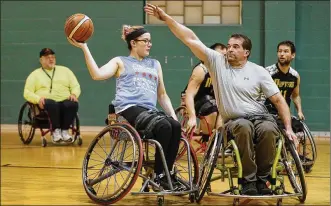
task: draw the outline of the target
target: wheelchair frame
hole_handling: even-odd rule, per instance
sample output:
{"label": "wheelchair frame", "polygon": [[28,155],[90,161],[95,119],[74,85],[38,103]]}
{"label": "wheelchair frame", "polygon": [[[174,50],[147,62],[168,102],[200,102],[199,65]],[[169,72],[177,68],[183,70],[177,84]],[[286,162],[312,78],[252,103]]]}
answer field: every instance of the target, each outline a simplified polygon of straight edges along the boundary
{"label": "wheelchair frame", "polygon": [[[184,181],[184,178],[177,176],[178,180],[186,189],[182,191],[175,191],[171,181],[162,147],[156,140],[150,139],[141,139],[139,133],[120,116],[112,113],[108,115],[108,125],[94,138],[89,147],[84,158],[83,165],[83,185],[88,196],[95,202],[103,204],[112,204],[122,199],[132,188],[138,177],[142,177],[142,188],[137,192],[131,192],[132,195],[157,196],[158,205],[163,205],[164,201],[164,196],[169,195],[182,196],[188,194],[190,202],[194,202],[197,194],[198,168],[198,162],[195,153],[191,150],[191,146],[185,138],[180,138],[186,148],[187,165],[188,179]],[[170,190],[165,190],[153,180],[153,166],[155,161],[151,160],[150,145],[155,145],[155,149],[159,149],[165,172],[165,176],[170,187]],[[121,177],[125,179],[118,189],[114,189],[114,193],[105,197],[98,195],[95,187],[102,188],[102,181],[107,179],[107,185],[104,190],[109,189],[108,184],[113,176],[116,181],[116,174],[123,171],[129,173],[126,178]],[[96,152],[101,143],[97,143],[102,140],[104,145],[110,145],[109,154],[105,149],[99,150],[106,155],[104,161],[97,161],[97,164],[92,166],[88,163],[95,161],[91,156]],[[178,154],[173,168],[179,167],[180,160],[184,155],[178,157]],[[133,154],[132,160],[126,160],[127,153]],[[113,155],[120,149],[118,159]],[[104,139],[105,134],[110,134],[110,138]],[[158,190],[154,192],[149,192],[150,188]],[[97,170],[94,174],[89,170]],[[91,179],[92,175],[99,176]],[[121,141],[124,142],[121,149]],[[97,169],[99,164],[101,169]],[[176,171],[176,175],[181,174]],[[109,169],[109,172],[103,173]],[[105,142],[109,140],[111,143]],[[101,157],[103,155],[97,155]]]}
{"label": "wheelchair frame", "polygon": [[[18,121],[18,131],[21,141],[26,145],[30,144],[34,137],[35,130],[39,128],[41,133],[42,146],[45,147],[47,146],[47,141],[46,136],[48,133],[52,134],[52,124],[50,119],[46,111],[41,109],[36,105],[26,101],[21,107],[19,114]],[[64,145],[73,144],[77,139],[77,143],[80,147],[83,143],[80,133],[80,127],[78,115],[77,113],[73,122],[69,129],[72,130],[73,140],[70,142],[59,142],[61,143],[54,142],[51,137],[53,144],[60,145]],[[31,126],[29,133],[27,137],[25,137],[23,128],[26,124]],[[28,112],[27,116],[28,120],[23,120],[24,111],[28,106]],[[37,109],[40,112],[37,115]]]}
{"label": "wheelchair frame", "polygon": [[[271,177],[270,184],[273,195],[254,196],[240,195],[242,179],[242,168],[239,151],[233,139],[228,142],[223,137],[224,129],[221,131],[216,131],[211,138],[209,143],[207,151],[200,165],[198,186],[199,184],[199,194],[197,198],[197,202],[200,202],[206,191],[208,195],[215,196],[232,197],[234,198],[233,205],[239,204],[239,198],[256,199],[277,199],[277,205],[281,205],[283,198],[297,197],[301,203],[305,201],[307,193],[307,189],[303,169],[298,154],[295,149],[294,145],[285,135],[281,130],[281,137],[278,141],[275,159],[271,171]],[[212,192],[210,182],[221,179],[223,183],[226,176],[229,182],[229,189],[220,193]],[[293,169],[290,166],[290,162],[287,161],[288,156],[292,156],[299,176],[301,188],[295,180]],[[231,158],[234,160],[234,164],[225,164],[225,150],[230,147],[233,147],[232,151],[233,151]],[[294,193],[291,193],[285,190],[284,180],[284,176],[281,175],[285,170],[287,174]],[[232,170],[237,167],[238,171],[237,177],[238,179],[238,186],[233,185],[233,177]],[[215,168],[221,171],[221,175],[212,177]],[[219,151],[222,150],[221,163],[217,165]]]}

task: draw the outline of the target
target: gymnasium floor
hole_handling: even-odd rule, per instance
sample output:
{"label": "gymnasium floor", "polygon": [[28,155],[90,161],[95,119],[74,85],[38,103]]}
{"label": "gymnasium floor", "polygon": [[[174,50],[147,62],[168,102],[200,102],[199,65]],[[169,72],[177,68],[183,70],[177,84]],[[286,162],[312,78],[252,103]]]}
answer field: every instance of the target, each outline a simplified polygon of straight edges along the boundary
{"label": "gymnasium floor", "polygon": [[[82,175],[81,170],[83,158],[87,149],[88,145],[97,132],[86,132],[82,131],[83,139],[83,144],[81,147],[76,145],[66,146],[56,146],[49,142],[46,148],[41,147],[40,134],[36,133],[33,140],[30,145],[23,145],[20,140],[15,127],[9,129],[5,129],[1,128],[1,205],[95,205],[86,194],[82,185]],[[312,172],[306,175],[306,179],[308,188],[308,195],[305,204],[300,204],[297,199],[283,199],[283,205],[330,205],[330,138],[316,138],[318,154],[318,158]],[[115,204],[117,205],[157,205],[156,197],[148,196],[150,197],[134,196],[129,194]],[[232,205],[233,199],[205,195],[200,205]],[[178,205],[199,205],[196,203],[189,203],[188,196],[180,197],[165,196],[165,204]],[[240,203],[251,205],[275,205],[277,200],[246,200],[242,199]],[[212,184],[212,188],[222,189],[226,189],[227,183],[218,182]],[[139,179],[131,191],[136,191],[140,189],[141,183]]]}

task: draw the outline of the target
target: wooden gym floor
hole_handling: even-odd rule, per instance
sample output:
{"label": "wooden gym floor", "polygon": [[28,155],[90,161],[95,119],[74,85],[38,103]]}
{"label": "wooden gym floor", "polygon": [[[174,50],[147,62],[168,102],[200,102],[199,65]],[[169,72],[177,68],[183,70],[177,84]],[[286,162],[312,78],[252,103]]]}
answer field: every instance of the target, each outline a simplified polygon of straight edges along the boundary
{"label": "wooden gym floor", "polygon": [[[2,130],[1,135],[1,205],[94,205],[85,192],[82,183],[82,161],[89,144],[97,132],[82,132],[83,138],[83,144],[81,147],[76,145],[64,146],[55,146],[49,140],[46,148],[41,147],[40,135],[37,131],[30,145],[23,145],[16,130]],[[330,138],[316,138],[318,158],[312,172],[306,175],[306,179],[308,188],[308,194],[306,202],[302,204],[296,199],[283,199],[284,205],[330,205]],[[133,196],[129,193],[123,199],[116,203],[116,205],[157,205],[156,197],[150,196]],[[200,205],[232,205],[233,198],[225,198],[205,195]],[[165,196],[165,204],[178,205],[199,205],[196,203],[189,203],[188,196],[180,197]],[[276,205],[276,199],[270,200],[241,200],[241,203],[252,205]],[[216,181],[211,187],[225,190],[228,186],[226,182]],[[139,178],[135,185],[131,191],[137,191],[142,186]]]}

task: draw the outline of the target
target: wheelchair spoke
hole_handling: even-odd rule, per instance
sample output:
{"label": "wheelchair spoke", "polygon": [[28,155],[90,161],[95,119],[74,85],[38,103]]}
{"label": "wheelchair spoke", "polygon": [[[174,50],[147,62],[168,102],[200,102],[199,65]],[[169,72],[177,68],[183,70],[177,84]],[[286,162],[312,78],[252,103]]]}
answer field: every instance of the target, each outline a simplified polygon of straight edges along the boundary
{"label": "wheelchair spoke", "polygon": [[87,177],[89,177],[93,175],[95,176],[92,178],[88,178],[90,179],[94,179],[98,176],[96,175],[100,173],[100,170],[97,170],[97,171],[91,174],[87,175]]}
{"label": "wheelchair spoke", "polygon": [[92,168],[94,167],[92,166],[101,165],[99,164],[104,164],[104,161],[97,160],[92,158],[89,159],[97,162],[102,162],[100,163],[95,165],[89,166]]}
{"label": "wheelchair spoke", "polygon": [[[102,196],[104,196],[105,191],[107,190],[107,196],[108,194],[108,189],[107,189],[109,185],[110,178],[107,178],[107,184],[106,185]],[[107,170],[107,169],[106,168],[106,170]],[[110,172],[110,171],[109,170],[109,172]]]}
{"label": "wheelchair spoke", "polygon": [[93,150],[93,153],[97,154],[101,159],[105,160],[99,153]]}

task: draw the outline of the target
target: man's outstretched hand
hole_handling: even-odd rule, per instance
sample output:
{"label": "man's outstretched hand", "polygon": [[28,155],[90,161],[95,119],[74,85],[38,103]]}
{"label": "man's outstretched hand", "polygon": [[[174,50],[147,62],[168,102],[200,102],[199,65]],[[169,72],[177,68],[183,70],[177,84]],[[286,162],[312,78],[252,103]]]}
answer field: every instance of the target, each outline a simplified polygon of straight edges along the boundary
{"label": "man's outstretched hand", "polygon": [[162,9],[157,6],[147,3],[148,4],[144,7],[144,11],[149,15],[154,16],[158,19],[162,21],[165,21],[168,16],[168,14],[162,10]]}

